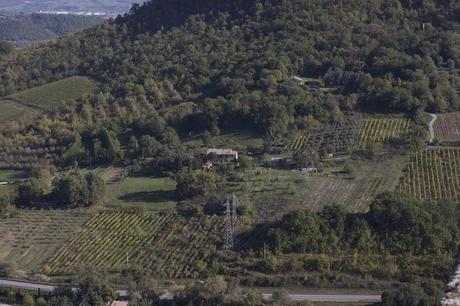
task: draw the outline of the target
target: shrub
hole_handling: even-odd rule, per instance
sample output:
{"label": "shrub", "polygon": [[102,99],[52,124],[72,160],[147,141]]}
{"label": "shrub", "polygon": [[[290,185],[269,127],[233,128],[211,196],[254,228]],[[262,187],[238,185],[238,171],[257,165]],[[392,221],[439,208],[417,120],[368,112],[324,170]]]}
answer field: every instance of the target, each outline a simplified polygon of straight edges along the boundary
{"label": "shrub", "polygon": [[260,268],[262,272],[273,273],[279,270],[279,262],[277,258],[275,256],[271,255],[267,255],[264,259],[261,260],[260,264]]}
{"label": "shrub", "polygon": [[34,299],[32,295],[28,293],[25,293],[22,298],[22,301],[23,305],[28,306],[33,306],[34,304]]}
{"label": "shrub", "polygon": [[13,273],[15,270],[15,268],[13,264],[9,262],[0,262],[0,277],[10,277]]}
{"label": "shrub", "polygon": [[47,304],[46,300],[42,297],[38,297],[36,300],[35,304],[38,306],[47,306]]}

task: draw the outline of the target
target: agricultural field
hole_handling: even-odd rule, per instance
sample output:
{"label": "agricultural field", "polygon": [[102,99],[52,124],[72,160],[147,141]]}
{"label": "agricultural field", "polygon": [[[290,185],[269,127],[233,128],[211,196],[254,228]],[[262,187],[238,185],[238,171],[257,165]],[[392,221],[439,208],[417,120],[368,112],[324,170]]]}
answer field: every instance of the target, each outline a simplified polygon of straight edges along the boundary
{"label": "agricultural field", "polygon": [[406,169],[404,175],[401,179],[399,189],[402,192],[410,194],[419,199],[424,200],[438,201],[441,200],[458,201],[460,198],[460,149],[452,148],[432,148],[416,154],[412,158],[410,163]]}
{"label": "agricultural field", "polygon": [[22,211],[14,218],[0,220],[0,260],[15,262],[19,270],[24,271],[37,271],[46,260],[48,260],[59,247],[91,217],[93,213],[88,211],[72,210],[40,210],[35,211]]}
{"label": "agricultural field", "polygon": [[220,216],[203,216],[203,217],[179,220],[174,226],[149,249],[145,249],[140,254],[141,261],[138,263],[143,267],[149,267],[156,277],[167,278],[197,278],[201,269],[207,266],[210,255],[220,246],[223,236],[224,218]]}
{"label": "agricultural field", "polygon": [[404,118],[368,118],[363,120],[359,133],[356,146],[359,148],[364,148],[367,144],[372,143],[383,143],[393,137],[397,137],[402,135],[408,131],[411,123],[410,119]]}
{"label": "agricultural field", "polygon": [[150,213],[142,214],[122,211],[114,212],[106,211],[98,214],[91,219],[74,235],[64,244],[56,254],[45,266],[43,272],[47,274],[68,274],[77,271],[78,267],[86,265],[90,265],[102,270],[108,270],[112,271],[119,270],[126,266],[126,259],[131,257],[133,261],[137,253],[144,247],[153,242],[170,222],[174,222],[172,214],[154,214]]}
{"label": "agricultural field", "polygon": [[23,91],[13,95],[3,98],[4,100],[13,102],[19,105],[26,106],[30,108],[45,112],[54,111],[62,107],[65,103],[88,94],[94,91],[96,87],[93,81],[86,77],[75,76],[55,82]]}
{"label": "agricultural field", "polygon": [[307,135],[298,136],[292,143],[287,146],[289,150],[294,151],[306,148],[318,149],[322,148],[326,148],[330,153],[341,152],[345,151],[353,146],[357,138],[360,125],[360,118],[357,114],[352,116],[347,116],[339,122],[332,124],[322,124]]}
{"label": "agricultural field", "polygon": [[167,177],[161,177],[157,178],[153,177],[128,177],[107,186],[106,195],[107,206],[118,208],[132,208],[157,209],[173,208],[176,204],[176,182]]}
{"label": "agricultural field", "polygon": [[435,139],[442,141],[453,141],[460,140],[460,112],[453,112],[455,113],[440,114],[434,124],[433,129],[434,127]]}
{"label": "agricultural field", "polygon": [[88,221],[83,228],[67,241],[56,254],[44,267],[43,272],[50,275],[61,275],[73,273],[81,266],[90,265],[102,270],[115,272],[120,270],[128,264],[135,264],[153,271],[155,275],[163,277],[180,278],[197,277],[198,262],[205,262],[207,257],[215,250],[215,241],[221,237],[221,217],[203,217],[199,219],[182,219],[171,213],[166,214],[104,211],[100,213]]}
{"label": "agricultural field", "polygon": [[344,152],[350,149],[364,148],[368,143],[383,143],[393,137],[401,136],[409,130],[411,124],[410,119],[394,117],[370,118],[363,118],[358,115],[345,116],[343,120],[334,124],[322,124],[311,132],[312,133],[297,136],[287,147],[288,150],[293,151],[308,148],[317,150],[321,148],[326,148],[329,153]]}

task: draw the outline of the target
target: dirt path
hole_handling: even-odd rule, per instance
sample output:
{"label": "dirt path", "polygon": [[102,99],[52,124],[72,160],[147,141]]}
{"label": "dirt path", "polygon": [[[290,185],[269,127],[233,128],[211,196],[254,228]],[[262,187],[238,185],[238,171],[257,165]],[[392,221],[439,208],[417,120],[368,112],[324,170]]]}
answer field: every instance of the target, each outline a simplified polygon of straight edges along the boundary
{"label": "dirt path", "polygon": [[430,135],[430,139],[429,142],[432,143],[434,142],[435,138],[434,124],[438,117],[436,114],[431,114],[429,115],[433,118],[432,119],[429,124]]}

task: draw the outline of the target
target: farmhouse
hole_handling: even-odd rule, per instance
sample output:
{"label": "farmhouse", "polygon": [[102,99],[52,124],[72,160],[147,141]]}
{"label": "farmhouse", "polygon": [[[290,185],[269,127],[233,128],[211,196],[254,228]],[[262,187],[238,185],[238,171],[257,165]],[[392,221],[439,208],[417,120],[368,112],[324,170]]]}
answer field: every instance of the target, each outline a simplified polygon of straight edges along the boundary
{"label": "farmhouse", "polygon": [[223,165],[228,164],[228,163],[237,161],[239,157],[238,152],[231,149],[208,149],[207,151],[207,155],[208,163],[219,165]]}
{"label": "farmhouse", "polygon": [[298,85],[304,85],[305,83],[305,81],[301,78],[297,76],[294,76],[290,78],[289,81]]}

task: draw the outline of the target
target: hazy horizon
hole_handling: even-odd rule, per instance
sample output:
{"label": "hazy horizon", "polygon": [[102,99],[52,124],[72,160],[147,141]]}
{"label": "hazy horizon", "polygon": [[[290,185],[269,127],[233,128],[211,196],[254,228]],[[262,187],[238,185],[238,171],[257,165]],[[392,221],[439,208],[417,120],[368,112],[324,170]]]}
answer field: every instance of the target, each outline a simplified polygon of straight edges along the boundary
{"label": "hazy horizon", "polygon": [[128,11],[132,4],[132,3],[141,2],[143,1],[129,0],[67,0],[63,1],[57,0],[36,0],[32,1],[28,0],[0,0],[0,11],[19,13],[21,12],[26,13],[60,13],[83,14],[102,14],[111,16],[112,15],[122,14]]}

